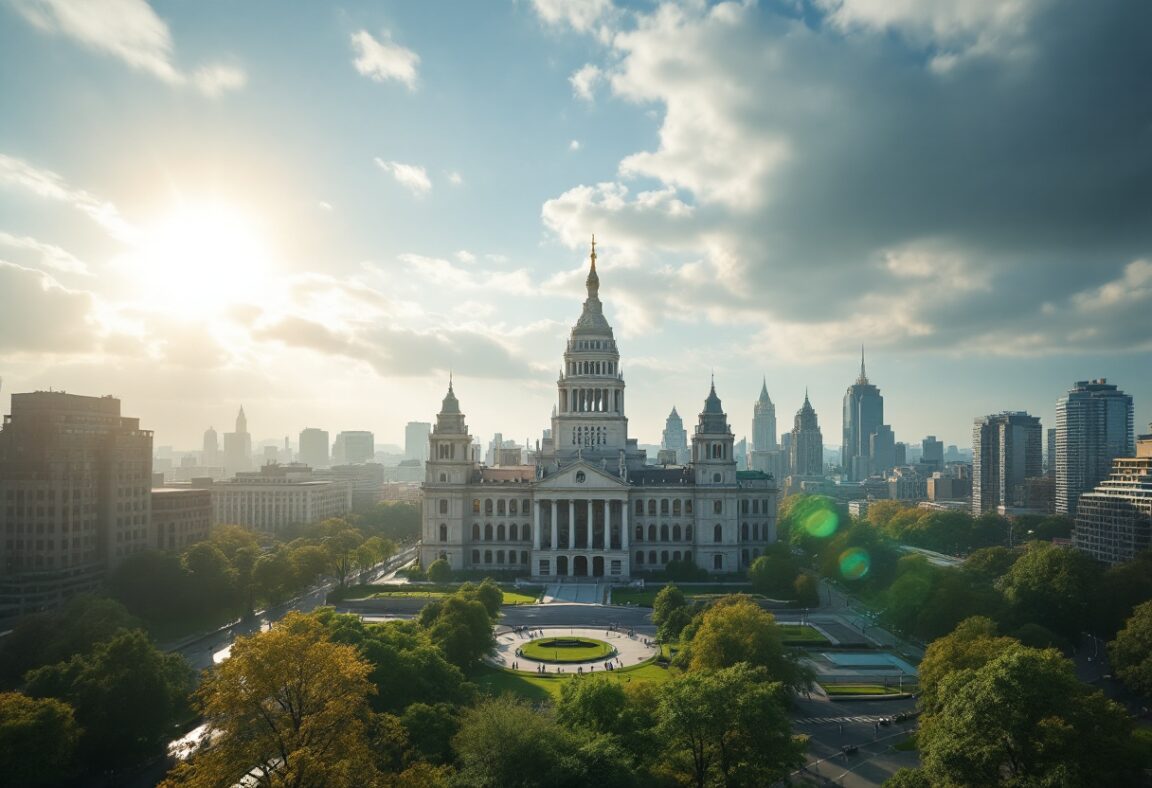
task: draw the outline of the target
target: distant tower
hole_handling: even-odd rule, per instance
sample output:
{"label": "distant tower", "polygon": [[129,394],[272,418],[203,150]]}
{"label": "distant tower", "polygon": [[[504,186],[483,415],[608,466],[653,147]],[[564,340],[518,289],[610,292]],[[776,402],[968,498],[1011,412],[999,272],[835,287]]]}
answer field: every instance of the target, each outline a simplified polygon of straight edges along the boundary
{"label": "distant tower", "polygon": [[251,437],[247,430],[247,422],[243,407],[241,405],[236,420],[236,432],[224,434],[224,463],[226,471],[230,473],[249,470],[252,465],[252,448]]}
{"label": "distant tower", "polygon": [[1039,418],[1024,412],[1005,412],[976,419],[973,427],[972,513],[977,516],[985,512],[995,512],[999,506],[1009,507],[1022,505],[1025,479],[1040,476],[1042,467],[1042,430]]}
{"label": "distant tower", "polygon": [[816,413],[811,405],[806,391],[803,405],[796,415],[791,436],[791,473],[798,476],[823,476],[823,440]]}
{"label": "distant tower", "polygon": [[757,452],[777,450],[775,407],[768,394],[765,377],[762,383],[762,389],[758,399],[754,406],[752,426],[752,451]]}
{"label": "distant tower", "polygon": [[1088,492],[1109,475],[1113,458],[1134,456],[1134,425],[1132,397],[1102,379],[1079,382],[1057,401],[1056,430],[1056,513],[1075,517],[1078,498],[1083,493]]}
{"label": "distant tower", "polygon": [[861,348],[860,374],[856,382],[846,390],[843,405],[843,438],[841,461],[845,477],[851,481],[859,481],[868,477],[874,470],[874,458],[872,452],[872,436],[877,433],[884,422],[884,401],[879,389],[870,383],[866,375],[863,348]]}
{"label": "distant tower", "polygon": [[247,422],[243,407],[241,406],[237,415],[235,432],[239,434],[247,434]]}
{"label": "distant tower", "polygon": [[703,410],[699,415],[698,422],[692,441],[693,449],[693,467],[696,472],[696,485],[734,484],[736,479],[736,464],[734,458],[734,437],[713,382]]}
{"label": "distant tower", "polygon": [[330,464],[330,449],[329,432],[316,428],[306,428],[299,435],[299,458],[301,462],[315,469],[327,468]]}
{"label": "distant tower", "polygon": [[211,467],[216,466],[219,461],[219,445],[217,433],[212,426],[204,432],[201,462],[202,466]]}
{"label": "distant tower", "polygon": [[665,428],[662,435],[661,449],[675,451],[676,463],[682,465],[687,464],[690,456],[687,433],[683,426],[682,420],[674,405],[667,419]]}

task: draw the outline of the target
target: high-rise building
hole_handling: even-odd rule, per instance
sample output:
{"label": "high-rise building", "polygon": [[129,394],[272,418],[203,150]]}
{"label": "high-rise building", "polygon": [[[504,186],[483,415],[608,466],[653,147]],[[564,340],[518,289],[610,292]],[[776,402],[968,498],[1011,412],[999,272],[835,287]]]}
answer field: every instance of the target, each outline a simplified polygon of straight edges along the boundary
{"label": "high-rise building", "polygon": [[884,401],[879,389],[870,383],[867,377],[862,348],[860,373],[856,382],[846,390],[843,405],[843,441],[841,453],[841,462],[845,478],[850,481],[861,481],[876,471],[872,450],[872,435],[876,433],[884,422]]}
{"label": "high-rise building", "polygon": [[1078,497],[1091,489],[1109,474],[1113,458],[1132,456],[1134,451],[1133,430],[1133,398],[1102,378],[1094,381],[1079,381],[1057,402],[1056,431],[1056,513],[1075,517]]}
{"label": "high-rise building", "polygon": [[896,466],[896,443],[893,431],[889,425],[881,423],[869,438],[869,449],[872,460],[870,475],[876,475],[887,476],[888,472]]}
{"label": "high-rise building", "polygon": [[201,464],[203,466],[216,466],[219,462],[220,457],[218,436],[213,427],[209,427],[205,432],[203,438]]}
{"label": "high-rise building", "polygon": [[796,415],[791,436],[791,474],[798,476],[821,476],[823,472],[823,441],[816,413],[811,405],[806,391],[803,405]]}
{"label": "high-rise building", "polygon": [[675,453],[675,464],[688,464],[690,457],[687,432],[683,426],[682,420],[674,405],[667,419],[662,435],[661,448]]}
{"label": "high-rise building", "polygon": [[1122,457],[1114,459],[1109,477],[1101,481],[1093,491],[1082,494],[1079,499],[1073,537],[1075,547],[1110,565],[1132,560],[1138,554],[1152,547],[1152,434],[1144,434],[1135,441],[1135,457]]}
{"label": "high-rise building", "polygon": [[1042,466],[1042,431],[1039,418],[1023,412],[1004,412],[975,419],[973,431],[972,510],[974,516],[1004,508],[1025,507],[1025,480],[1040,475]]}
{"label": "high-rise building", "polygon": [[370,462],[374,457],[375,449],[373,433],[368,431],[344,431],[337,434],[333,445],[332,456],[332,464],[337,465],[355,464]]}
{"label": "high-rise building", "polygon": [[1048,428],[1046,431],[1046,444],[1045,473],[1054,479],[1056,474],[1056,428]]}
{"label": "high-rise building", "polygon": [[422,463],[428,460],[429,437],[431,430],[431,424],[427,422],[407,422],[405,429],[405,460],[416,460]]}
{"label": "high-rise building", "polygon": [[315,469],[326,468],[330,466],[329,446],[329,432],[316,428],[307,428],[301,431],[299,438],[299,459],[302,464],[307,465]]}
{"label": "high-rise building", "polygon": [[934,470],[942,470],[944,466],[944,444],[933,435],[928,435],[922,441],[922,452],[920,460],[921,464],[932,466]]}
{"label": "high-rise building", "polygon": [[235,473],[249,470],[252,465],[252,441],[247,429],[247,421],[242,405],[238,413],[234,432],[224,434],[224,466],[229,473]]}
{"label": "high-rise building", "polygon": [[213,522],[213,509],[210,491],[205,489],[169,488],[152,488],[151,495],[151,515],[152,547],[159,550],[183,551],[194,544],[208,539]]}
{"label": "high-rise building", "polygon": [[12,394],[11,409],[0,430],[0,619],[55,606],[71,595],[96,588],[106,572],[132,553],[148,548],[150,540],[152,465],[152,432],[139,427],[139,419],[120,416],[121,401],[112,397],[90,397],[50,391]]}
{"label": "high-rise building", "polygon": [[758,399],[754,406],[752,425],[752,452],[772,451],[777,449],[775,407],[770,398],[766,385],[766,376],[762,382],[762,389]]}

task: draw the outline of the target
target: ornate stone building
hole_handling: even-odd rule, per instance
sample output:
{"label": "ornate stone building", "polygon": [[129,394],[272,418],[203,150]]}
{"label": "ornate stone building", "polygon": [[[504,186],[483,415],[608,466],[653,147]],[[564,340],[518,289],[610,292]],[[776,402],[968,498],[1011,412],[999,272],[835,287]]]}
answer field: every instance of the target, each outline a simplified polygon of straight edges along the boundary
{"label": "ornate stone building", "polygon": [[629,438],[625,406],[625,383],[611,326],[604,317],[593,245],[584,307],[565,347],[550,430],[540,443],[533,465],[491,468],[478,463],[471,449],[473,442],[451,382],[432,432],[424,485],[424,516],[421,558],[425,566],[442,556],[455,568],[515,571],[540,578],[593,577],[624,579],[640,572],[663,569],[670,561],[688,561],[712,572],[735,572],[751,563],[776,537],[776,485],[771,476],[759,471],[737,471],[732,432],[713,383],[692,436],[691,459],[686,465],[651,467],[635,438]]}

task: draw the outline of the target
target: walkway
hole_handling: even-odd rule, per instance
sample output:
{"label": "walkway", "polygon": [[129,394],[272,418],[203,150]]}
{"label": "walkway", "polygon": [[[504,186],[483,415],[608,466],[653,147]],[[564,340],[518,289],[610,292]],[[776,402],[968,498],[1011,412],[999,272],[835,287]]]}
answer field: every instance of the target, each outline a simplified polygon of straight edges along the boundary
{"label": "walkway", "polygon": [[569,602],[589,604],[603,604],[607,588],[606,584],[584,583],[561,583],[559,584],[551,584],[546,587],[542,600],[544,604],[555,602]]}
{"label": "walkway", "polygon": [[646,636],[639,634],[628,635],[627,630],[614,631],[597,628],[577,627],[546,627],[535,629],[526,629],[520,632],[508,631],[498,635],[496,649],[493,655],[484,659],[489,665],[504,669],[511,669],[513,661],[518,663],[518,669],[523,672],[534,672],[542,665],[548,674],[565,673],[590,672],[588,668],[602,667],[602,661],[567,665],[555,665],[517,656],[516,649],[528,642],[543,637],[566,636],[584,637],[604,641],[616,648],[617,668],[632,666],[658,656],[658,647]]}

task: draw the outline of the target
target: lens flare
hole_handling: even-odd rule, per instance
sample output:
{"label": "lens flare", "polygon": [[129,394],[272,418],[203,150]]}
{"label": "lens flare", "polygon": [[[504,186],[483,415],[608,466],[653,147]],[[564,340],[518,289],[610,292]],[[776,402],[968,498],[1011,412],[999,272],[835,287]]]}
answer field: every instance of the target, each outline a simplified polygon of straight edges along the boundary
{"label": "lens flare", "polygon": [[808,535],[819,538],[826,538],[831,536],[837,531],[839,524],[839,517],[830,500],[819,498],[814,498],[804,506],[802,511],[798,512],[798,519],[803,529]]}
{"label": "lens flare", "polygon": [[870,569],[870,554],[862,548],[854,547],[846,550],[840,554],[838,561],[841,576],[847,580],[858,580],[866,577]]}

